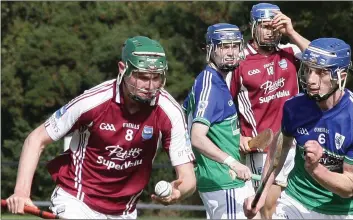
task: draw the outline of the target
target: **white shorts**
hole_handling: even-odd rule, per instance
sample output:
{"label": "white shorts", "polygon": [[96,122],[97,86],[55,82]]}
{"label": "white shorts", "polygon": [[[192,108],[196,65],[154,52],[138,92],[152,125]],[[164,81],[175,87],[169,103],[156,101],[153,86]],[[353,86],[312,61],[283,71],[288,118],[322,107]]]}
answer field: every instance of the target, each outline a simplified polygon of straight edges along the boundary
{"label": "white shorts", "polygon": [[103,214],[93,210],[80,200],[65,191],[60,187],[57,186],[54,190],[51,197],[51,205],[49,208],[53,213],[57,215],[61,218],[68,219],[137,219],[137,213],[136,208],[132,213],[125,215],[109,215]]}
{"label": "white shorts", "polygon": [[246,219],[243,210],[243,203],[246,198],[255,194],[253,187],[246,184],[240,188],[235,188],[210,192],[199,192],[201,198],[203,202],[205,209],[206,209],[207,219]]}
{"label": "white shorts", "polygon": [[[289,174],[293,168],[294,166],[294,161],[296,144],[295,139],[293,143],[293,144],[289,151],[285,162],[282,169],[275,179],[275,183],[280,186],[285,187],[287,186],[287,179]],[[260,175],[262,174],[263,169],[266,159],[267,154],[259,152],[260,153],[255,153],[247,154],[246,157],[246,165],[251,169],[252,173]],[[259,181],[252,181],[252,183],[254,187],[258,187],[259,185]]]}
{"label": "white shorts", "polygon": [[353,215],[329,215],[320,213],[310,210],[306,208],[301,204],[299,202],[292,198],[283,191],[279,200],[278,201],[277,205],[276,210],[272,217],[274,219],[353,219]]}

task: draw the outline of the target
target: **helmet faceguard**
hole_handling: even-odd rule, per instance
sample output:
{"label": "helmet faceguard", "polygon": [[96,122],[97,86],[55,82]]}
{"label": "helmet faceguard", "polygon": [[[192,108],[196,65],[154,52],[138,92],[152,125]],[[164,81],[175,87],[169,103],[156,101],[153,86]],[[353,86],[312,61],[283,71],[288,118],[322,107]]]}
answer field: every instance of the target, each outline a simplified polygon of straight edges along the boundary
{"label": "helmet faceguard", "polygon": [[251,23],[252,29],[251,27],[252,38],[256,41],[259,46],[264,47],[274,47],[278,46],[279,43],[282,35],[279,31],[273,31],[272,28],[267,25],[267,23],[272,21],[276,14],[272,12],[276,10],[280,11],[279,7],[275,5],[267,3],[260,3],[253,6],[251,11],[250,13]]}
{"label": "helmet faceguard", "polygon": [[[308,48],[301,54],[296,56],[301,60],[301,65],[298,74],[299,81],[304,91],[309,97],[318,101],[322,101],[327,99],[335,92],[339,89],[339,90],[343,91],[345,87],[346,82],[348,75],[352,70],[351,54],[351,50],[350,46],[343,41],[339,39],[333,38],[320,38],[311,42]],[[317,72],[322,73],[328,73],[330,77],[331,83],[331,89],[328,93],[324,94],[309,94],[308,90],[307,88],[308,84],[307,80],[308,76],[313,69]],[[343,80],[341,77],[341,72],[346,72],[347,74]],[[321,84],[320,81],[319,88]]]}
{"label": "helmet faceguard", "polygon": [[234,70],[239,64],[239,61],[245,57],[242,54],[244,44],[242,35],[238,27],[234,25],[224,23],[220,23],[211,26],[207,28],[206,38],[207,50],[206,59],[207,63],[213,62],[219,70],[226,72]]}
{"label": "helmet faceguard", "polygon": [[[138,37],[129,38],[124,44],[122,52],[122,61],[125,65],[125,67],[118,75],[117,79],[119,85],[124,77],[125,78],[124,82],[130,87],[129,96],[134,100],[143,103],[150,103],[154,98],[160,89],[164,87],[166,80],[166,72],[168,68],[164,50],[158,42],[142,36],[136,36]],[[151,90],[147,90],[143,88],[138,88],[138,80],[149,81],[150,89],[152,84],[158,83],[157,87]],[[143,97],[137,93],[145,94]]]}

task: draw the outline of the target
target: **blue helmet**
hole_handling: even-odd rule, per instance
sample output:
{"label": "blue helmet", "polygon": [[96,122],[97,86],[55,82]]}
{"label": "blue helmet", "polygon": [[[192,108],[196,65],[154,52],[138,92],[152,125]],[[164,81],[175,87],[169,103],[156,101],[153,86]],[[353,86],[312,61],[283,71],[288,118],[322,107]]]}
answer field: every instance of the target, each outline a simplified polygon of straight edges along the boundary
{"label": "blue helmet", "polygon": [[338,89],[338,88],[342,90],[344,89],[347,77],[343,80],[341,80],[341,73],[350,71],[352,66],[351,61],[351,47],[346,43],[342,40],[335,38],[321,38],[314,40],[310,43],[308,48],[304,50],[304,52],[296,56],[302,61],[301,67],[298,74],[299,74],[300,82],[304,90],[306,90],[305,67],[308,66],[315,68],[328,70],[333,84],[333,90],[327,94],[314,97],[318,101],[327,99],[330,95]]}
{"label": "blue helmet", "polygon": [[281,36],[278,32],[277,34],[279,35],[275,37],[273,41],[269,42],[262,42],[261,39],[261,34],[259,31],[255,31],[257,30],[257,26],[263,22],[270,21],[274,18],[275,14],[275,13],[272,12],[276,10],[280,12],[280,8],[276,5],[267,3],[258,3],[260,4],[253,5],[253,6],[250,12],[250,18],[252,27],[252,31],[251,29],[253,39],[255,39],[260,46],[277,46],[280,40]]}
{"label": "blue helmet", "polygon": [[273,19],[275,15],[272,10],[276,10],[280,11],[280,8],[276,5],[271,4],[267,3],[260,3],[253,6],[251,10],[250,15],[251,22],[268,21],[269,21]]}
{"label": "blue helmet", "polygon": [[[224,23],[217,23],[219,24],[215,24],[208,27],[206,35],[205,35],[207,47],[207,54],[206,59],[208,63],[212,58],[211,53],[215,51],[217,47],[221,47],[225,44],[239,44],[239,50],[242,51],[243,43],[243,37],[241,32],[238,26],[232,24]],[[216,63],[213,59],[213,61],[217,66],[219,69],[228,71],[233,69],[237,66],[238,62],[234,64],[225,64],[224,62]],[[235,51],[234,53],[234,59],[240,60],[239,54],[235,55]]]}
{"label": "blue helmet", "polygon": [[218,44],[224,41],[231,41],[240,42],[244,39],[238,26],[226,23],[217,23],[219,24],[215,24],[208,27],[206,35],[206,44]]}

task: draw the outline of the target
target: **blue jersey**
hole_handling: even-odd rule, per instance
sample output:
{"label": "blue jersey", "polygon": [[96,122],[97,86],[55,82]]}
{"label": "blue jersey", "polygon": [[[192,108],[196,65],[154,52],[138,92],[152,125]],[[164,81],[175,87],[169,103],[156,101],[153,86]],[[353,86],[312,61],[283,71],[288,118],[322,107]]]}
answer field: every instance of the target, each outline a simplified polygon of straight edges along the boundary
{"label": "blue jersey", "polygon": [[[184,102],[183,107],[187,115],[188,121],[188,127],[190,132],[193,123],[197,122],[207,125],[209,129],[207,136],[216,146],[239,161],[241,160],[239,152],[239,144],[240,134],[238,126],[238,122],[237,113],[230,92],[222,75],[208,65],[197,77],[191,90]],[[229,174],[229,167],[223,164],[217,162],[203,155],[194,149],[197,165],[195,171],[197,182],[197,187],[200,192],[209,192],[224,189],[234,188],[243,186],[244,182],[237,179],[233,181]]]}
{"label": "blue jersey", "polygon": [[184,109],[191,108],[190,104],[194,105],[192,110],[192,115],[193,121],[199,121],[209,126],[216,123],[224,121],[225,119],[237,114],[231,95],[226,83],[221,74],[211,67],[207,66],[197,77],[191,91],[188,96],[185,100],[183,106]]}
{"label": "blue jersey", "polygon": [[309,140],[315,140],[321,145],[324,150],[320,163],[333,172],[343,173],[343,163],[353,164],[353,93],[346,89],[344,95],[338,103],[332,108],[326,111],[321,110],[315,101],[310,99],[305,95],[301,93],[286,102],[283,109],[282,132],[287,136],[291,136],[295,138],[297,142],[297,147],[295,161],[295,165],[288,179],[288,185],[286,192],[292,197],[300,202],[306,207],[317,212],[332,215],[340,215],[353,214],[353,198],[343,198],[327,190],[314,180],[304,168],[304,144]]}

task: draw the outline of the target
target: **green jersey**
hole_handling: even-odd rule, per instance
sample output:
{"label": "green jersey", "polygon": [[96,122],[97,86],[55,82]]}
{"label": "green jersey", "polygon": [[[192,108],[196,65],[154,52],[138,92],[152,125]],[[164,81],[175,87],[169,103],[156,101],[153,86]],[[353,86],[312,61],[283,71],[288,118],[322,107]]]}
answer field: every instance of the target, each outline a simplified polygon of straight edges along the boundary
{"label": "green jersey", "polygon": [[[189,132],[193,123],[202,123],[210,127],[207,136],[215,145],[238,161],[242,161],[239,151],[239,145],[240,135],[238,125],[238,119],[236,111],[230,92],[222,75],[212,68],[208,66],[198,76],[187,98],[185,99],[183,107],[188,117]],[[197,187],[200,192],[210,192],[223,189],[236,188],[244,186],[244,181],[236,179],[232,180],[229,173],[230,169],[227,165],[217,162],[201,154],[197,149],[193,148],[197,164],[195,170],[197,181]]]}
{"label": "green jersey", "polygon": [[[305,161],[304,158],[304,147],[300,146],[297,146],[295,160],[295,165],[288,178],[288,185],[286,189],[286,193],[293,198],[300,202],[306,207],[311,210],[315,211],[319,213],[331,215],[342,215],[353,214],[353,198],[343,198],[336,194],[335,194],[321,186],[305,169],[304,166]],[[344,157],[337,155],[332,154],[325,150],[324,156],[324,160],[328,161],[332,159],[329,158],[336,158],[342,161],[344,160]]]}

